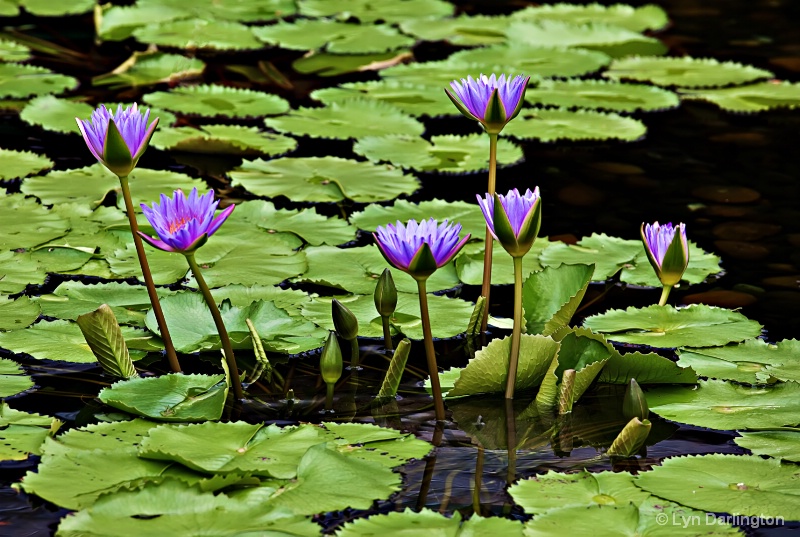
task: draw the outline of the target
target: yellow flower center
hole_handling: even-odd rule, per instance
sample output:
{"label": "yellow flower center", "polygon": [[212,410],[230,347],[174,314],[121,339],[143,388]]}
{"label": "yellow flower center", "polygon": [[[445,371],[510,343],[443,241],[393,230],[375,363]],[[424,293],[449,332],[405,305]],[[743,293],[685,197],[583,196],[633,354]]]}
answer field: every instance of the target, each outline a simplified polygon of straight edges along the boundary
{"label": "yellow flower center", "polygon": [[184,217],[178,220],[173,221],[169,223],[168,229],[171,234],[175,233],[181,229],[190,221],[196,218],[189,216],[188,217]]}

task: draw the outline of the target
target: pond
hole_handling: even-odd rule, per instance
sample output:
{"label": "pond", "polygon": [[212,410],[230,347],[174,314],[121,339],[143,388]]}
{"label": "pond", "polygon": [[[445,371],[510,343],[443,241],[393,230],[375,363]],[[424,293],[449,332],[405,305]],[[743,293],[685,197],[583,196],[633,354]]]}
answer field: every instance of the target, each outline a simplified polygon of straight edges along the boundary
{"label": "pond", "polygon": [[[95,1],[0,0],[0,58],[2,222],[0,270],[0,534],[5,535],[510,535],[776,535],[800,531],[800,233],[794,135],[800,125],[800,48],[795,29],[798,7],[778,2],[668,0],[652,5],[421,0],[136,0],[95,6]],[[104,103],[113,110],[137,103],[159,120],[147,150],[131,171],[130,151],[115,169],[103,126],[97,162],[75,123]],[[487,193],[489,147],[498,123],[496,191],[529,190],[523,215],[505,231],[492,196],[495,232],[487,331],[481,330],[486,221],[475,196]],[[532,77],[514,119],[507,103],[484,118],[449,82],[490,72]],[[414,243],[406,262],[390,245],[388,224],[432,218],[460,223],[466,244]],[[193,220],[164,210],[164,226],[153,218],[177,188],[219,200],[219,227],[200,229],[185,243],[167,240]],[[170,339],[152,306],[126,211],[127,200],[134,209]],[[654,221],[684,223],[686,236],[668,234],[666,255],[648,254],[641,226]],[[435,393],[439,382],[445,395],[443,421]]]}

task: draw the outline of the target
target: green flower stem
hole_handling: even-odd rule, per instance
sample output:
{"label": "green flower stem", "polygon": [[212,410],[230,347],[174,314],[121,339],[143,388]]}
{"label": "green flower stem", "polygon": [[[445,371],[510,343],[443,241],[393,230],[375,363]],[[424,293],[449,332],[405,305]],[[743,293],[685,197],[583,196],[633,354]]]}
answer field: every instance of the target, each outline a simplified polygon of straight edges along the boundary
{"label": "green flower stem", "polygon": [[476,466],[474,478],[474,484],[472,493],[473,507],[474,514],[481,517],[481,507],[480,496],[482,484],[482,480],[484,461],[484,447],[478,443],[476,459]]}
{"label": "green flower stem", "polygon": [[514,307],[513,326],[509,364],[505,395],[506,399],[513,399],[514,395],[518,363],[521,339],[522,321],[522,312],[523,308],[522,303],[523,286],[522,275],[522,257],[514,257],[513,260],[515,281],[514,296]]}
{"label": "green flower stem", "polygon": [[326,397],[325,410],[328,411],[333,411],[333,399],[334,393],[335,383],[329,383],[325,386],[327,387]]}
{"label": "green flower stem", "polygon": [[393,350],[393,344],[391,336],[390,326],[390,322],[389,317],[382,317],[382,322],[384,339],[384,343],[385,349],[390,351]]}
{"label": "green flower stem", "polygon": [[360,369],[359,365],[360,359],[360,350],[358,340],[356,337],[351,340],[351,369],[356,370]]}
{"label": "green flower stem", "polygon": [[127,175],[119,177],[127,214],[138,258],[149,297],[165,348],[168,361],[173,372],[180,373],[181,369],[162,309],[157,294],[139,231],[131,196]]}
{"label": "green flower stem", "polygon": [[431,384],[434,401],[436,421],[441,422],[445,421],[445,413],[443,399],[438,374],[438,370],[433,343],[429,314],[425,280],[417,280],[424,340],[428,367],[431,380]]}
{"label": "green flower stem", "polygon": [[659,306],[663,306],[666,305],[668,298],[673,286],[669,285],[664,285],[662,289],[662,293],[660,299],[658,303]]}
{"label": "green flower stem", "polygon": [[505,399],[505,412],[506,422],[508,463],[507,472],[507,482],[510,486],[515,480],[516,476],[516,460],[517,456],[516,447],[517,442],[515,414],[512,399]]}
{"label": "green flower stem", "polygon": [[243,397],[243,393],[237,365],[228,334],[224,324],[219,310],[208,286],[202,275],[193,253],[184,254],[213,317],[222,345],[225,356],[230,372],[235,398],[240,401]]}
{"label": "green flower stem", "polygon": [[[482,289],[481,294],[486,300],[486,306],[484,310],[481,326],[481,330],[485,332],[488,326],[489,302],[491,284],[492,262],[493,237],[487,224],[485,235],[485,244]],[[493,196],[496,189],[496,159],[498,134],[489,134],[490,148],[488,178],[488,186],[487,193]]]}

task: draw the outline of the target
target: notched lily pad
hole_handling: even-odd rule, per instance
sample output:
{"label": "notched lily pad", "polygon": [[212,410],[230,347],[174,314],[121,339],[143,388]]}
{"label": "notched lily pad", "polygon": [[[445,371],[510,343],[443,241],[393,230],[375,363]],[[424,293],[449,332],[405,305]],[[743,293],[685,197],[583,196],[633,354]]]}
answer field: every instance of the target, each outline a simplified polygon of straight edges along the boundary
{"label": "notched lily pad", "polygon": [[451,3],[441,0],[396,0],[392,2],[374,2],[370,0],[349,0],[342,2],[332,3],[327,0],[300,0],[298,4],[299,12],[303,15],[309,17],[335,17],[342,19],[356,18],[362,23],[369,23],[380,21],[392,23],[421,18],[439,18],[451,15],[455,9]]}
{"label": "notched lily pad", "polygon": [[674,57],[644,57],[633,56],[614,61],[603,76],[617,80],[621,79],[648,82],[661,86],[688,88],[709,88],[748,83],[773,76],[772,72],[733,62],[720,62],[714,59],[706,58]]}
{"label": "notched lily pad", "polygon": [[427,41],[446,41],[454,45],[467,46],[488,45],[506,42],[506,31],[511,20],[505,16],[492,16],[480,15],[470,16],[463,14],[453,18],[422,18],[401,22],[400,27],[406,33]]}
{"label": "notched lily pad", "polygon": [[664,110],[677,107],[681,101],[675,93],[656,87],[640,84],[622,84],[613,82],[594,80],[546,80],[527,90],[524,100],[536,106],[550,106],[570,108],[583,108],[625,112]]}
{"label": "notched lily pad", "polygon": [[111,72],[94,77],[91,82],[95,86],[109,86],[111,90],[126,87],[146,86],[161,83],[176,83],[181,80],[199,76],[205,68],[205,63],[198,59],[175,54],[168,54],[160,52],[137,52]]}
{"label": "notched lily pad", "polygon": [[759,339],[751,339],[737,345],[703,348],[683,348],[679,350],[679,365],[690,366],[700,374],[706,377],[752,384],[764,383],[775,380],[800,382],[800,340],[783,340],[774,345]]}
{"label": "notched lily pad", "polygon": [[375,514],[365,518],[359,518],[340,527],[336,533],[336,537],[367,537],[378,535],[410,536],[423,531],[433,535],[445,535],[480,536],[501,535],[505,537],[523,537],[523,525],[516,521],[495,517],[487,517],[473,516],[467,520],[462,520],[460,513],[456,511],[451,518],[432,510],[426,509],[416,512],[407,507],[403,512],[392,512],[382,515]]}
{"label": "notched lily pad", "polygon": [[382,53],[364,54],[333,54],[325,52],[315,52],[307,54],[292,63],[292,68],[299,73],[316,75],[322,77],[330,77],[355,72],[382,70],[412,57],[411,53],[407,50],[399,50]]}
{"label": "notched lily pad", "polygon": [[275,25],[259,27],[252,30],[256,37],[266,43],[288,49],[303,50],[323,49],[334,54],[358,54],[386,52],[413,45],[416,40],[402,34],[389,25],[369,25],[355,24],[326,19],[301,19],[291,22],[282,21]]}
{"label": "notched lily pad", "polygon": [[251,28],[237,22],[200,18],[185,19],[148,24],[133,31],[132,35],[140,42],[162,46],[187,49],[238,50],[254,50],[262,47],[261,42],[255,38]]}
{"label": "notched lily pad", "polygon": [[264,132],[255,127],[247,127],[235,125],[205,125],[199,128],[186,127],[170,128],[157,130],[151,142],[152,147],[174,151],[207,154],[219,154],[241,156],[250,158],[263,155],[272,156],[282,155],[293,151],[297,146],[296,140],[288,137]]}
{"label": "notched lily pad", "polygon": [[1,158],[4,166],[0,170],[0,180],[6,180],[26,177],[40,172],[53,167],[54,163],[49,158],[27,151],[15,151],[0,148],[0,160]]}
{"label": "notched lily pad", "polygon": [[[13,360],[5,358],[0,358],[0,397],[8,397],[16,395],[33,387],[34,384],[30,377],[24,374],[24,370]],[[0,446],[3,444],[0,438]],[[1,435],[3,430],[0,430]]]}
{"label": "notched lily pad", "polygon": [[46,68],[24,64],[2,62],[0,66],[0,98],[24,98],[35,95],[46,94],[57,94],[77,88],[79,82],[75,78],[56,73]]}
{"label": "notched lily pad", "polygon": [[750,85],[727,88],[696,90],[685,90],[681,92],[681,98],[687,100],[697,100],[711,102],[727,112],[754,113],[777,109],[795,109],[800,106],[800,84],[783,81],[779,82],[770,81]]}
{"label": "notched lily pad", "polygon": [[485,218],[478,204],[459,201],[448,201],[436,199],[412,203],[406,200],[398,200],[389,206],[374,204],[366,206],[363,211],[355,213],[351,216],[352,223],[360,229],[371,232],[376,231],[377,227],[398,221],[405,222],[412,218],[418,221],[433,218],[440,222],[446,219],[451,222],[462,224],[462,235],[470,233],[473,239],[482,239],[486,228]]}
{"label": "notched lily pad", "polygon": [[260,200],[255,200],[239,204],[236,210],[237,216],[266,230],[270,233],[281,232],[294,233],[308,243],[314,246],[323,244],[334,245],[344,244],[355,239],[357,229],[345,220],[337,217],[326,217],[320,214],[314,209],[289,210],[285,209],[276,209],[272,202]]}
{"label": "notched lily pad", "polygon": [[[448,62],[470,65],[496,65],[505,66],[504,72],[508,74],[523,74],[534,77],[574,77],[586,75],[600,70],[611,62],[611,58],[602,52],[577,48],[551,47],[512,43],[459,51],[448,57]],[[457,78],[466,78],[467,73],[475,78],[480,72],[466,72]]]}
{"label": "notched lily pad", "polygon": [[616,114],[581,109],[574,111],[563,109],[523,109],[517,118],[506,126],[503,133],[512,137],[527,140],[538,140],[544,142],[553,142],[561,140],[606,140],[635,141],[641,139],[646,131],[645,125],[638,120]]}
{"label": "notched lily pad", "polygon": [[794,462],[800,462],[800,430],[776,430],[774,431],[764,431],[742,432],[740,437],[733,439],[738,446],[748,449],[755,455],[768,456]]}
{"label": "notched lily pad", "polygon": [[429,116],[433,117],[448,115],[456,116],[460,114],[443,91],[439,91],[425,86],[388,79],[384,80],[344,83],[335,87],[318,89],[312,92],[310,96],[326,105],[353,99],[363,99],[380,101],[395,107],[407,114],[413,116]]}
{"label": "notched lily pad", "polygon": [[[5,39],[0,39],[0,61],[7,62],[23,62],[31,58],[30,50],[28,47],[11,40]],[[3,7],[0,7],[0,15],[6,15],[2,11]]]}
{"label": "notched lily pad", "polygon": [[22,296],[12,300],[5,297],[0,297],[0,330],[5,331],[23,329],[27,327],[37,319],[41,311],[39,305],[26,296]]}
{"label": "notched lily pad", "polygon": [[512,14],[512,19],[537,21],[542,20],[551,20],[568,22],[576,24],[599,22],[616,25],[635,32],[643,32],[647,30],[659,30],[664,28],[669,22],[668,16],[664,9],[653,4],[636,7],[624,4],[604,5],[597,3],[585,5],[580,5],[565,3],[554,3],[527,7]]}
{"label": "notched lily pad", "polygon": [[145,102],[154,106],[186,115],[197,115],[207,117],[224,117],[241,118],[280,114],[287,112],[289,108],[288,102],[276,95],[252,90],[216,85],[182,86],[167,92],[163,91],[147,94],[142,98]]}

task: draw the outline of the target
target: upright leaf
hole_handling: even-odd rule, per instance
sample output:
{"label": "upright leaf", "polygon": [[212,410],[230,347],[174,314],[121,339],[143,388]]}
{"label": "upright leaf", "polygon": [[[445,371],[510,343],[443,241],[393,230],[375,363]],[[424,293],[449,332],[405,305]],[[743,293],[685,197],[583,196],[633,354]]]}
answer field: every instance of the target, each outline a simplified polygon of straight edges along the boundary
{"label": "upright leaf", "polygon": [[547,267],[541,271],[532,273],[523,284],[523,305],[527,332],[549,335],[568,323],[578,307],[592,278],[595,265],[561,265],[557,267]]}
{"label": "upright leaf", "polygon": [[392,399],[396,396],[398,387],[401,380],[410,351],[411,347],[410,339],[405,338],[398,344],[391,361],[385,377],[375,401],[381,403],[388,399]]}
{"label": "upright leaf", "polygon": [[77,317],[77,323],[93,353],[107,374],[124,379],[139,377],[132,361],[120,327],[112,310],[106,303],[94,311]]}

